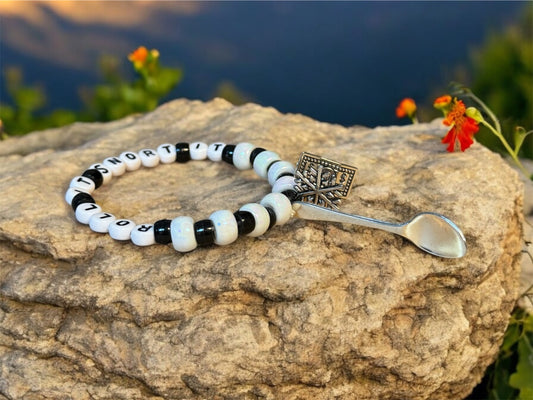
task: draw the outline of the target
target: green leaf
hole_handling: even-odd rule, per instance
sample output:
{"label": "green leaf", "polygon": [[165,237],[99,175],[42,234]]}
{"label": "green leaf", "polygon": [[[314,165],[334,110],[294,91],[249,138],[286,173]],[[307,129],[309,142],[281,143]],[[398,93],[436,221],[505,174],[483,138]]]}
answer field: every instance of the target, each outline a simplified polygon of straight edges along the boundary
{"label": "green leaf", "polygon": [[518,344],[518,362],[516,372],[511,375],[508,383],[513,387],[520,390],[519,399],[528,400],[533,399],[533,352],[529,340],[533,335],[524,334]]}
{"label": "green leaf", "polygon": [[516,322],[509,325],[505,333],[504,339],[501,347],[501,351],[506,352],[510,351],[512,346],[515,345],[520,338],[521,332],[520,325]]}
{"label": "green leaf", "polygon": [[516,126],[514,132],[514,142],[515,146],[514,151],[517,155],[525,139],[529,134],[533,133],[533,129],[527,132],[526,131],[523,127],[519,126]]}

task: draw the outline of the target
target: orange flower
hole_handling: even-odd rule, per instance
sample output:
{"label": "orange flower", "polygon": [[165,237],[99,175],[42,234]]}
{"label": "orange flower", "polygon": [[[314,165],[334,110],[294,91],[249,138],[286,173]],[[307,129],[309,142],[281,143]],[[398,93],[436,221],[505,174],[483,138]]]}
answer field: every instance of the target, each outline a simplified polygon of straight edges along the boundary
{"label": "orange flower", "polygon": [[417,108],[416,104],[414,100],[410,98],[404,98],[396,109],[396,116],[399,118],[409,117],[412,121],[414,117],[416,112]]}
{"label": "orange flower", "polygon": [[143,46],[140,46],[133,52],[129,54],[128,58],[131,62],[138,63],[144,63],[146,60],[149,54],[147,48]]}
{"label": "orange flower", "polygon": [[447,151],[454,152],[456,140],[459,141],[461,151],[464,151],[473,144],[473,135],[478,132],[479,128],[476,120],[466,115],[466,108],[463,102],[454,98],[451,102],[451,107],[443,122],[445,126],[450,126],[451,128],[442,140],[442,143],[448,143]]}
{"label": "orange flower", "polygon": [[452,97],[449,95],[444,95],[435,99],[433,106],[438,109],[445,109],[449,107],[452,101]]}

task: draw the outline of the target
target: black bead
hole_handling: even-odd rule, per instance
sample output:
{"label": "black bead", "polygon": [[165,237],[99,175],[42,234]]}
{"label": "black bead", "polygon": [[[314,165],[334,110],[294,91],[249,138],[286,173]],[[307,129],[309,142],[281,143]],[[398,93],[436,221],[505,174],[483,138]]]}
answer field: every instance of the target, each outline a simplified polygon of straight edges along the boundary
{"label": "black bead", "polygon": [[195,235],[196,241],[199,246],[204,246],[209,245],[214,243],[215,239],[215,227],[212,221],[208,219],[204,219],[206,220],[201,220],[194,223]]}
{"label": "black bead", "polygon": [[190,156],[190,152],[189,143],[188,143],[181,142],[176,144],[176,162],[180,163],[184,163],[188,162],[191,158]]}
{"label": "black bead", "polygon": [[88,169],[83,172],[82,176],[86,177],[90,179],[94,182],[95,186],[96,189],[100,187],[102,185],[103,181],[103,176],[101,172],[96,169]]}
{"label": "black bead", "polygon": [[171,220],[163,219],[164,220],[159,220],[154,223],[154,233],[155,243],[166,244],[172,242],[170,228]]}
{"label": "black bead", "polygon": [[237,222],[238,229],[238,233],[242,236],[251,232],[255,229],[255,219],[252,213],[246,211],[242,211],[240,210],[236,212],[235,211],[234,215]]}
{"label": "black bead", "polygon": [[[273,165],[283,160],[276,160],[274,161],[267,166],[267,175],[268,173],[268,172]],[[278,178],[279,180],[279,177]]]}
{"label": "black bead", "polygon": [[296,201],[299,195],[297,194],[299,193],[294,190],[291,189],[284,191],[281,193],[286,196],[291,202]]}
{"label": "black bead", "polygon": [[256,148],[251,152],[250,157],[250,163],[253,165],[255,159],[261,152],[266,151],[264,148]]}
{"label": "black bead", "polygon": [[232,165],[233,165],[233,156],[236,145],[227,144],[223,149],[222,154],[222,160]]}
{"label": "black bead", "polygon": [[285,176],[290,176],[294,177],[294,173],[287,172],[285,173],[284,173],[278,176],[277,179],[278,179]]}
{"label": "black bead", "polygon": [[270,229],[274,226],[276,222],[276,218],[275,211],[271,208],[267,206],[265,208],[267,211],[270,217],[270,221],[268,229]]}
{"label": "black bead", "polygon": [[81,193],[76,194],[72,199],[71,205],[74,211],[76,211],[77,207],[82,204],[87,203],[95,203],[95,202],[93,198],[90,194],[83,192],[79,192]]}

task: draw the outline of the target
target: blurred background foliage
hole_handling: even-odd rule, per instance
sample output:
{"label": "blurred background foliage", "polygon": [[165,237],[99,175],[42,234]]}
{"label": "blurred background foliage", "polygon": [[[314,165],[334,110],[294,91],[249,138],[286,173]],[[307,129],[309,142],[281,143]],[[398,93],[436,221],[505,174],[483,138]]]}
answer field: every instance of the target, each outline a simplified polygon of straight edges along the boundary
{"label": "blurred background foliage", "polygon": [[[533,129],[533,7],[531,3],[525,10],[521,20],[518,24],[510,26],[503,32],[494,32],[489,35],[482,48],[475,50],[472,55],[471,80],[471,90],[488,105],[500,119],[503,131],[508,141],[513,142],[512,135],[516,126],[522,126],[528,131]],[[483,127],[476,138],[482,143],[493,149],[504,150],[498,140]],[[533,137],[529,135],[522,147],[522,156],[533,159]]]}

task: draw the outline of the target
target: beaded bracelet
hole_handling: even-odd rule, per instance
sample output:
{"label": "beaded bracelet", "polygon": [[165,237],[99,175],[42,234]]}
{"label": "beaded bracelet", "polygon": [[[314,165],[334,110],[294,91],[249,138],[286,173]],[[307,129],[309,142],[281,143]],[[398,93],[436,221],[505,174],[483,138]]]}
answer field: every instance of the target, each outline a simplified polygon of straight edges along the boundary
{"label": "beaded bracelet", "polygon": [[[163,144],[155,149],[143,149],[138,152],[124,152],[120,156],[107,158],[100,164],[93,164],[79,176],[73,178],[64,198],[72,207],[79,222],[88,225],[95,232],[108,233],[114,240],[130,240],[138,246],[172,243],[176,251],[189,252],[198,247],[212,244],[223,245],[229,244],[236,240],[239,234],[258,237],[274,226],[285,224],[294,213],[300,218],[353,224],[380,229],[402,236],[426,252],[439,257],[458,258],[466,255],[466,243],[463,233],[452,221],[442,215],[430,212],[419,213],[409,221],[398,224],[345,213],[337,211],[341,199],[347,197],[354,182],[356,168],[307,153],[302,153],[295,168],[291,163],[281,160],[278,154],[247,143],[232,144],[196,142],[190,144],[180,142],[175,145]],[[267,179],[273,190],[259,202],[246,204],[234,213],[228,210],[215,211],[206,219],[195,222],[191,217],[185,216],[137,225],[130,219],[118,219],[113,215],[103,211],[95,202],[91,194],[95,189],[109,181],[111,177],[123,175],[127,171],[134,171],[142,166],[150,168],[162,163],[184,163],[190,160],[224,161],[241,170],[253,168],[260,177]]]}
{"label": "beaded bracelet", "polygon": [[[189,252],[200,246],[213,244],[224,245],[232,243],[240,234],[255,237],[262,235],[273,226],[285,224],[290,218],[292,213],[292,201],[296,199],[298,193],[294,190],[295,182],[295,166],[289,162],[282,161],[279,155],[248,143],[240,143],[236,145],[220,143],[207,144],[202,142],[188,143],[179,142],[175,145],[166,143],[159,146],[155,149],[143,149],[138,152],[127,151],[116,157],[109,157],[99,164],[93,164],[79,176],[73,177],[65,196],[65,201],[73,207],[77,221],[83,224],[88,224],[91,230],[101,233],[108,233],[115,240],[131,240],[135,245],[144,246],[155,244],[171,244],[178,252]],[[247,203],[234,213],[228,210],[215,211],[206,219],[194,222],[192,218],[187,216],[158,220],[152,224],[148,223],[136,224],[130,219],[118,219],[112,214],[103,211],[91,195],[95,189],[109,182],[113,176],[121,176],[127,171],[134,171],[142,166],[150,168],[158,165],[176,162],[183,163],[193,160],[206,160],[218,162],[223,160],[241,170],[253,168],[260,177],[268,179],[273,190],[258,203]]]}

